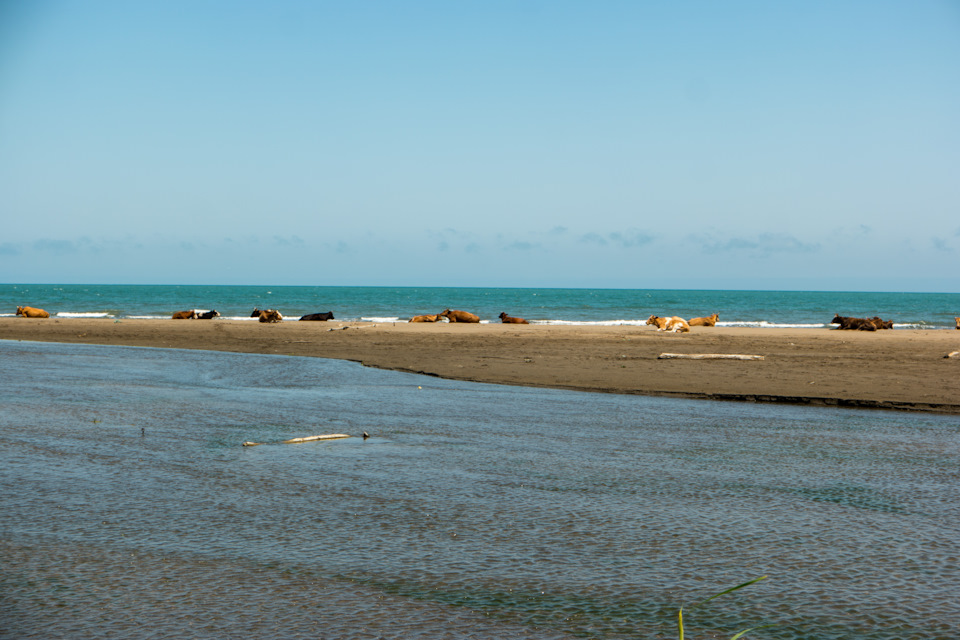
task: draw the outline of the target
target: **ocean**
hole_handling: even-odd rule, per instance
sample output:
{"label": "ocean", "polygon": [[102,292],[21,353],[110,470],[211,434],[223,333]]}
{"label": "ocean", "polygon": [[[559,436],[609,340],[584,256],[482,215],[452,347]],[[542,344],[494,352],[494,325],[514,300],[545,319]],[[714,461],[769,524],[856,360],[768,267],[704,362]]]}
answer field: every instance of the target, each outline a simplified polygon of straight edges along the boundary
{"label": "ocean", "polygon": [[687,318],[719,314],[719,326],[823,328],[837,315],[864,317],[880,316],[902,329],[955,329],[954,316],[960,316],[960,293],[744,291],[464,288],[250,286],[102,285],[64,285],[0,284],[0,316],[13,315],[17,306],[41,307],[58,317],[169,318],[173,312],[187,309],[216,310],[225,318],[248,319],[254,307],[278,309],[289,321],[308,313],[332,311],[337,320],[387,322],[405,321],[415,315],[439,313],[446,308],[468,310],[480,316],[483,322],[496,322],[501,311],[543,324],[643,324],[650,315],[677,315]]}
{"label": "ocean", "polygon": [[[683,605],[687,638],[729,638],[743,628],[771,624],[748,635],[757,639],[948,640],[960,630],[960,500],[960,420],[955,416],[595,394],[460,382],[361,367],[357,363],[311,358],[0,340],[4,373],[0,383],[0,638],[531,639],[676,639],[677,610]],[[102,289],[102,306],[70,290],[54,305],[35,295],[29,301],[75,312],[133,313],[229,299],[224,290],[163,288],[145,303],[142,288]],[[237,311],[271,298],[308,311],[314,290],[251,289],[234,293]],[[599,292],[597,299],[630,319],[667,300],[694,301],[691,293],[653,292],[650,307],[627,305],[635,294]],[[547,292],[548,304],[507,309],[564,318],[586,294]],[[383,304],[399,316],[445,296],[412,291],[410,306]],[[294,444],[282,440],[325,433],[346,433],[347,439]],[[369,291],[353,294],[354,309],[367,308],[363,300],[400,300]],[[761,575],[768,579],[705,603],[707,597]],[[503,300],[530,300],[534,292],[512,292],[479,309],[498,309]],[[474,303],[487,293],[461,294]]]}

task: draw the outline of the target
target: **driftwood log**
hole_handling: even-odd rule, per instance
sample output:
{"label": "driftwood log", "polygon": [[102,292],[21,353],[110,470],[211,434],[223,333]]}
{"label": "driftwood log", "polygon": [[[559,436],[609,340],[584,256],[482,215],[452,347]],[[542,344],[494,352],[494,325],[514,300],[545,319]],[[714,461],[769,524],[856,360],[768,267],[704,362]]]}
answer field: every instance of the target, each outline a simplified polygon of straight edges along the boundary
{"label": "driftwood log", "polygon": [[759,355],[729,354],[689,354],[661,353],[657,359],[685,359],[700,360],[713,359],[736,360],[764,360],[765,356]]}
{"label": "driftwood log", "polygon": [[[318,435],[296,438],[282,441],[282,444],[292,444],[323,440],[345,438],[351,437],[347,434],[326,434],[322,435]],[[242,446],[256,446],[264,444],[259,442],[245,441]]]}

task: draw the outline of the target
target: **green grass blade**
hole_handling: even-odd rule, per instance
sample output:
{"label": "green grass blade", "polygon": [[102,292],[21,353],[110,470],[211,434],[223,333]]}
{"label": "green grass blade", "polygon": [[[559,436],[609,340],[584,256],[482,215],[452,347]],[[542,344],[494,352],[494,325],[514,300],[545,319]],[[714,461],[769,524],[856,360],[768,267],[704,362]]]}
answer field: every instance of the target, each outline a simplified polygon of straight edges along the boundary
{"label": "green grass blade", "polygon": [[733,587],[707,598],[693,606],[698,606],[718,597],[754,584],[767,578],[769,576],[761,576],[763,577],[756,578],[749,581]]}
{"label": "green grass blade", "polygon": [[769,624],[771,625],[761,625],[743,630],[736,634],[737,635],[732,636],[730,640],[737,640],[743,636],[747,633],[754,630],[776,626],[778,625]]}
{"label": "green grass blade", "polygon": [[678,616],[679,640],[684,640],[684,636],[683,619],[682,614],[683,610],[682,607],[679,609]]}

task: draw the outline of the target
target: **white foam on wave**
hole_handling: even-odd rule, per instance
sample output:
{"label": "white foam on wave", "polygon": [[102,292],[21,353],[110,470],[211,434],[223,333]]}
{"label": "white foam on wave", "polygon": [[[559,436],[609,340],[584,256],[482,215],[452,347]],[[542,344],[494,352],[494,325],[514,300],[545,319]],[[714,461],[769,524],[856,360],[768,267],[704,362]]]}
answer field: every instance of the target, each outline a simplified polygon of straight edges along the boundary
{"label": "white foam on wave", "polygon": [[647,320],[631,320],[621,319],[619,320],[589,321],[548,320],[530,320],[531,324],[553,325],[574,326],[619,326],[623,325],[632,326],[644,326]]}
{"label": "white foam on wave", "polygon": [[736,327],[759,328],[789,328],[812,329],[823,328],[829,325],[822,323],[777,323],[765,321],[732,321],[728,322],[717,322],[717,327]]}
{"label": "white foam on wave", "polygon": [[106,312],[58,312],[55,317],[72,318],[110,318],[115,317],[114,315]]}
{"label": "white foam on wave", "polygon": [[363,322],[377,322],[382,323],[401,322],[401,319],[398,317],[361,317],[359,320]]}

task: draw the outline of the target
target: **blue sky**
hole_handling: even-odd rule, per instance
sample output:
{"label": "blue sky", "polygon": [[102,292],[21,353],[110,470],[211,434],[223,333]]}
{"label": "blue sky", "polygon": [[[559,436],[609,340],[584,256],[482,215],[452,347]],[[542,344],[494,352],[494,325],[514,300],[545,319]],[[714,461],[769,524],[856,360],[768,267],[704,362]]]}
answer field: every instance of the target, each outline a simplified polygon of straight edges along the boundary
{"label": "blue sky", "polygon": [[7,0],[0,9],[0,282],[474,286],[960,291],[960,3],[955,1],[689,2],[287,2]]}

